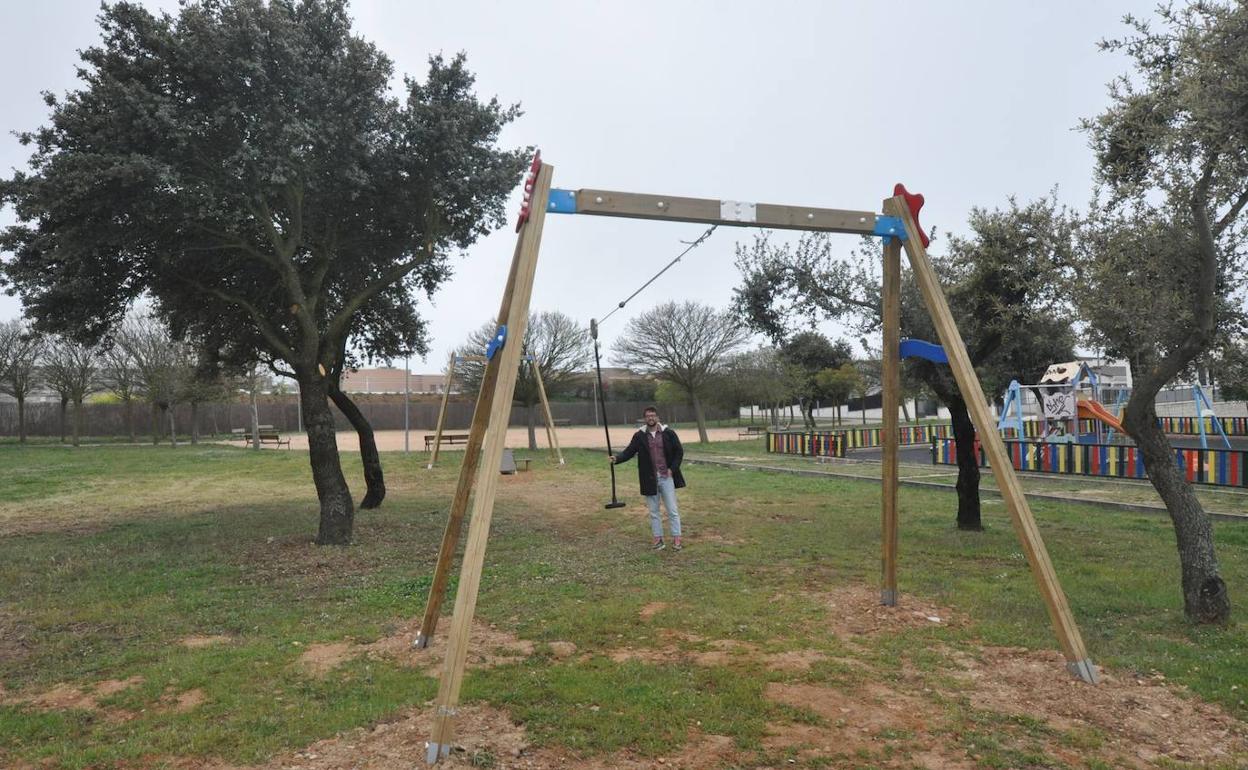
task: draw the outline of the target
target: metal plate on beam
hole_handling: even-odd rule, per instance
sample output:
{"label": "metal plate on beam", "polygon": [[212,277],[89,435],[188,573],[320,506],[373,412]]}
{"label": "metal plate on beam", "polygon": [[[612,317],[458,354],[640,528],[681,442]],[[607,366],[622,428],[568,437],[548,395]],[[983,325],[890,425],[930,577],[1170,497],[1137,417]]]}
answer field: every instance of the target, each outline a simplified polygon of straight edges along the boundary
{"label": "metal plate on beam", "polygon": [[733,222],[752,223],[756,221],[756,204],[752,202],[734,201],[724,200],[720,202],[720,215],[723,220]]}

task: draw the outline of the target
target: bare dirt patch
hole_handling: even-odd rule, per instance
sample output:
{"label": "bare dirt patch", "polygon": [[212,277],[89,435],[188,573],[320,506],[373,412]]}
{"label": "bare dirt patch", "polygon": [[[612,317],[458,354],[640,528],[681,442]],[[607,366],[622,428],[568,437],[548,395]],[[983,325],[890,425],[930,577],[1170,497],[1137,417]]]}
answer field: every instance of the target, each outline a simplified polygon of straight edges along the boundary
{"label": "bare dirt patch", "polygon": [[669,608],[671,605],[667,602],[655,601],[657,602],[651,602],[642,607],[639,613],[639,618],[644,621],[648,621],[660,612]]}
{"label": "bare dirt patch", "polygon": [[[492,767],[501,770],[649,770],[656,768],[692,769],[736,764],[741,756],[730,737],[693,732],[681,749],[665,757],[647,758],[624,752],[604,757],[581,757],[567,750],[531,747],[523,729],[503,710],[481,705],[461,706],[457,720],[455,745],[449,756],[437,766],[448,768]],[[280,755],[261,765],[238,767],[208,760],[173,759],[172,765],[180,770],[407,770],[424,765],[425,743],[433,723],[432,706],[406,711],[395,719],[319,741],[300,750]]]}
{"label": "bare dirt patch", "polygon": [[185,713],[193,710],[207,701],[205,693],[201,690],[197,688],[178,693],[176,696],[167,697],[162,699],[162,703],[170,710],[176,713]]}
{"label": "bare dirt patch", "polygon": [[108,697],[136,686],[144,681],[142,677],[135,676],[124,680],[105,680],[85,689],[66,683],[58,684],[43,692],[21,695],[14,693],[7,693],[0,687],[0,703],[12,705],[26,705],[40,710],[47,711],[75,709],[93,711],[100,709],[99,699]]}
{"label": "bare dirt patch", "polygon": [[299,657],[298,662],[310,673],[315,676],[323,676],[333,669],[356,656],[365,652],[352,642],[312,643]]}
{"label": "bare dirt patch", "polygon": [[[323,676],[333,669],[349,660],[363,656],[394,660],[400,664],[423,669],[427,674],[436,676],[440,673],[451,622],[451,617],[443,617],[427,649],[415,649],[412,644],[419,631],[419,618],[400,625],[392,634],[369,643],[357,643],[352,640],[309,645],[299,659],[299,664],[314,676]],[[475,620],[469,637],[468,667],[486,668],[520,660],[533,654],[536,646],[530,641],[523,640],[484,622]]]}
{"label": "bare dirt patch", "polygon": [[[822,724],[795,723],[769,727],[763,746],[773,749],[793,749],[802,757],[870,756],[882,752],[889,743],[897,744],[912,735],[928,732],[931,722],[931,707],[918,699],[878,685],[846,692],[830,687],[808,684],[769,683],[763,692],[768,699],[813,713],[821,719]],[[957,762],[957,757],[941,758]],[[937,767],[957,767],[952,764]]]}
{"label": "bare dirt patch", "polygon": [[[827,659],[824,653],[813,650],[794,650],[764,654],[758,645],[738,640],[727,639],[707,641],[698,636],[668,629],[661,629],[658,636],[662,642],[659,647],[626,647],[606,652],[608,658],[615,662],[636,661],[665,664],[675,662],[685,662],[704,667],[725,667],[737,664],[760,664],[769,670],[796,672],[807,671],[816,662]],[[710,649],[688,649],[689,645],[703,646]]]}
{"label": "bare dirt patch", "polygon": [[915,628],[965,624],[965,618],[946,607],[942,607],[909,595],[901,595],[896,606],[880,605],[879,588],[855,584],[837,588],[831,591],[807,594],[821,603],[828,611],[828,629],[838,637],[844,639]]}
{"label": "bare dirt patch", "polygon": [[1164,758],[1173,761],[1206,763],[1248,761],[1248,725],[1158,677],[1136,677],[1116,672],[1102,672],[1102,682],[1092,688],[1062,674],[1064,661],[1058,652],[1027,651],[1014,648],[986,647],[975,658],[961,657],[972,705],[992,711],[1030,716],[1058,728],[1092,727],[1106,735],[1106,747],[1120,766],[1151,766]]}
{"label": "bare dirt patch", "polygon": [[568,658],[576,653],[577,647],[574,643],[565,641],[553,641],[548,643],[552,655],[557,659],[563,659]]}

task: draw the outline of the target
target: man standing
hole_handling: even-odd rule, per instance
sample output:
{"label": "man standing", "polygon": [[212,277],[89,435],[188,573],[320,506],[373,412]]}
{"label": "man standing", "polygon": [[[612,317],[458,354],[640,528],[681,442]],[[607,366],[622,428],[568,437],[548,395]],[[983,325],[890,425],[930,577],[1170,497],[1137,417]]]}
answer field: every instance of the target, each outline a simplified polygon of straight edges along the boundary
{"label": "man standing", "polygon": [[613,455],[608,459],[613,463],[623,463],[637,455],[641,495],[646,497],[649,508],[654,550],[665,549],[660,511],[660,496],[668,514],[673,550],[682,550],[681,527],[675,490],[686,486],[680,467],[683,456],[683,448],[675,431],[660,423],[656,407],[650,406],[644,410],[645,425],[635,433],[627,447],[617,456]]}

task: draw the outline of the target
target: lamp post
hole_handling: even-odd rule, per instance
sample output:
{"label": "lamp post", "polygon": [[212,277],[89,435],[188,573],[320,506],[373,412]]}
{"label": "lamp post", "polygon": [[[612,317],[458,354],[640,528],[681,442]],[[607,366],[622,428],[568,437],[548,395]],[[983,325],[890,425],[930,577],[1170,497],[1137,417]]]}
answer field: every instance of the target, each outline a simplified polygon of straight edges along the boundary
{"label": "lamp post", "polygon": [[409,416],[410,394],[410,358],[405,355],[405,365],[404,382],[405,388],[404,393],[405,397],[404,402],[404,453],[410,453],[410,420]]}

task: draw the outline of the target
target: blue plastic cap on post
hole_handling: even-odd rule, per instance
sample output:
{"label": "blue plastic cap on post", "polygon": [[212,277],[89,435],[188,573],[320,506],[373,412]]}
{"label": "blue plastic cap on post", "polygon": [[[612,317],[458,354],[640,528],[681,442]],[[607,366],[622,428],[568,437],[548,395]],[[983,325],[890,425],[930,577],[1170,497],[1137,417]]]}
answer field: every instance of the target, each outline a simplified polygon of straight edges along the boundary
{"label": "blue plastic cap on post", "polygon": [[549,190],[548,207],[549,213],[562,213],[573,214],[577,213],[577,208],[575,195],[575,191],[555,188]]}
{"label": "blue plastic cap on post", "polygon": [[895,237],[902,241],[906,240],[907,236],[903,220],[897,217],[885,216],[877,216],[872,235],[881,236],[886,239],[891,237]]}
{"label": "blue plastic cap on post", "polygon": [[486,359],[492,359],[493,355],[505,344],[507,333],[507,325],[500,325],[495,335],[486,348],[485,355]]}

